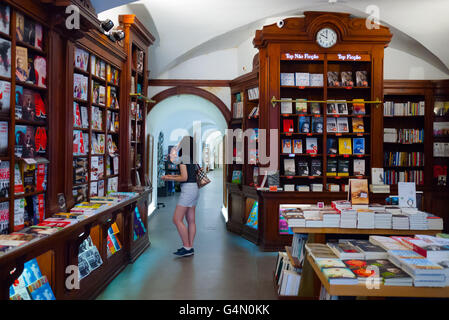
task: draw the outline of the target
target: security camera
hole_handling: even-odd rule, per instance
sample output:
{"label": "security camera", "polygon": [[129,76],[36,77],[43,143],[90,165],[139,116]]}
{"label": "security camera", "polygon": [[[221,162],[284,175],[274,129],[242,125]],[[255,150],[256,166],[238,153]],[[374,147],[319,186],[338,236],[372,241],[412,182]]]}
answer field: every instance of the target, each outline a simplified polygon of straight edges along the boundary
{"label": "security camera", "polygon": [[106,33],[110,31],[114,26],[114,23],[109,19],[107,19],[103,21],[102,20],[100,26],[103,32]]}
{"label": "security camera", "polygon": [[282,28],[284,26],[284,22],[285,21],[281,20],[277,22],[277,26],[280,28]]}
{"label": "security camera", "polygon": [[119,41],[124,39],[125,37],[125,33],[121,30],[113,30],[108,34],[108,38],[112,41]]}

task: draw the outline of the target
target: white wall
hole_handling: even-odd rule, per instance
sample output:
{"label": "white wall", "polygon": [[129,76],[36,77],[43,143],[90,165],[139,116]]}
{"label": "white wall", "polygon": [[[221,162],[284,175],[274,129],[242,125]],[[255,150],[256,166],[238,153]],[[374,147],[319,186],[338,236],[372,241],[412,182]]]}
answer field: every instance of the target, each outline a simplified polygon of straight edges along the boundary
{"label": "white wall", "polygon": [[449,75],[436,68],[425,61],[406,52],[391,48],[385,48],[384,67],[384,79],[396,79],[419,80],[431,80],[448,79]]}
{"label": "white wall", "polygon": [[238,48],[238,69],[239,75],[242,75],[252,71],[253,61],[254,56],[258,53],[258,49],[254,48],[252,41],[253,41],[253,37],[250,37],[245,41],[240,44]]}

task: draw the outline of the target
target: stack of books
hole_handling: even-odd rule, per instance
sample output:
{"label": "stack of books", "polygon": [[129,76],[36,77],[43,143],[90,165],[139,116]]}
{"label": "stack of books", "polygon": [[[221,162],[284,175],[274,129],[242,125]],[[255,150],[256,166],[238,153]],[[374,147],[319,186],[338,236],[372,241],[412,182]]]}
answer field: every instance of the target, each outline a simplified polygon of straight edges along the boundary
{"label": "stack of books", "polygon": [[326,243],[329,247],[338,257],[339,258],[343,260],[356,259],[363,259],[365,258],[364,254],[360,249],[349,242],[349,240],[340,240],[337,242],[332,242]]}
{"label": "stack of books", "polygon": [[431,230],[443,230],[443,219],[439,217],[429,213],[427,213],[427,219],[428,229]]}
{"label": "stack of books", "polygon": [[353,209],[343,209],[342,211],[341,209],[340,227],[343,228],[356,228],[357,226],[357,211]]}
{"label": "stack of books", "polygon": [[407,215],[400,213],[396,213],[392,215],[392,227],[393,229],[402,230],[408,230],[410,229],[409,218]]}
{"label": "stack of books", "polygon": [[375,225],[374,213],[372,210],[366,209],[360,209],[358,210],[357,211],[357,228],[362,229],[374,229]]}
{"label": "stack of books", "polygon": [[374,228],[377,229],[391,229],[392,227],[392,215],[390,212],[382,211],[375,211],[374,214]]}
{"label": "stack of books", "polygon": [[411,230],[426,230],[428,229],[427,218],[427,214],[414,208],[402,208],[402,213],[403,213],[409,217],[410,229]]}
{"label": "stack of books", "polygon": [[381,247],[371,243],[367,240],[348,240],[349,243],[354,246],[358,249],[364,254],[364,258],[367,260],[376,259],[386,259],[388,258],[388,254],[386,250]]}
{"label": "stack of books", "polygon": [[331,210],[322,211],[323,221],[323,227],[326,228],[338,228],[340,225],[340,215],[337,210],[333,210],[329,209]]}

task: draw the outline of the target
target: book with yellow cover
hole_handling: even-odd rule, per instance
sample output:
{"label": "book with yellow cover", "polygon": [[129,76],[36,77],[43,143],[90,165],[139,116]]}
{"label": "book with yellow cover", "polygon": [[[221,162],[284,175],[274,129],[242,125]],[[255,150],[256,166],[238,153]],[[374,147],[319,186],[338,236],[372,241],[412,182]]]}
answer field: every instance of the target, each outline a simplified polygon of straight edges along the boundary
{"label": "book with yellow cover", "polygon": [[351,155],[352,153],[352,147],[351,138],[339,138],[339,154],[342,155]]}
{"label": "book with yellow cover", "polygon": [[369,204],[368,182],[368,180],[366,179],[350,179],[349,182],[349,187],[351,199],[351,204],[353,205],[364,204]]}
{"label": "book with yellow cover", "polygon": [[364,123],[362,118],[353,118],[352,121],[352,128],[354,133],[359,133],[359,132],[363,133],[364,131]]}
{"label": "book with yellow cover", "polygon": [[108,86],[107,89],[106,105],[108,107],[112,106],[111,105],[111,87]]}

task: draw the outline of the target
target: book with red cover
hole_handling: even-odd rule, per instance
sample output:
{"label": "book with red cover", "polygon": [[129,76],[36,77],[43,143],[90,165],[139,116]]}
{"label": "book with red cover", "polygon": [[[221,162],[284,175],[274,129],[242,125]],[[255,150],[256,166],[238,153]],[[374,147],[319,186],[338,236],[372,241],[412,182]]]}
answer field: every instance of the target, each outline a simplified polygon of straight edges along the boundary
{"label": "book with red cover", "polygon": [[288,132],[286,133],[293,132],[294,132],[294,123],[292,119],[283,119],[283,132]]}

